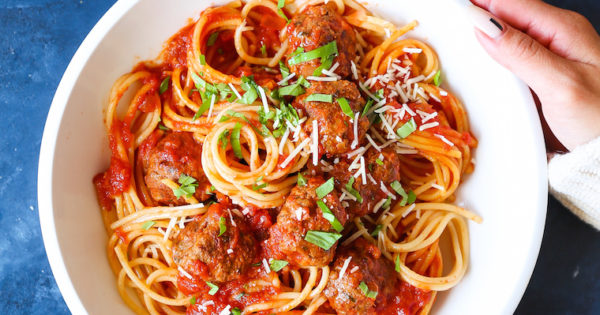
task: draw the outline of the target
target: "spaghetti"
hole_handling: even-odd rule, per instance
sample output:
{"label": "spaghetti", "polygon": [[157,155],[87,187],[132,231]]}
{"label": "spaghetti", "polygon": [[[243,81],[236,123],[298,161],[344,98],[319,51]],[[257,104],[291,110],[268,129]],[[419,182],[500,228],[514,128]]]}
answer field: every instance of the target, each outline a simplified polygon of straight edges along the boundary
{"label": "spaghetti", "polygon": [[[108,237],[107,256],[117,280],[117,288],[125,303],[137,314],[369,314],[382,313],[429,314],[437,292],[457,286],[469,266],[469,238],[466,220],[481,222],[481,217],[451,203],[463,177],[473,171],[472,152],[478,141],[471,135],[466,112],[458,99],[440,86],[440,66],[435,50],[421,41],[404,36],[418,25],[415,21],[399,28],[368,11],[355,0],[314,0],[304,1],[240,0],[204,10],[198,19],[171,37],[157,60],[142,62],[116,81],[111,91],[105,119],[111,151],[110,167],[94,179]],[[442,255],[440,238],[448,238],[450,255]]]}

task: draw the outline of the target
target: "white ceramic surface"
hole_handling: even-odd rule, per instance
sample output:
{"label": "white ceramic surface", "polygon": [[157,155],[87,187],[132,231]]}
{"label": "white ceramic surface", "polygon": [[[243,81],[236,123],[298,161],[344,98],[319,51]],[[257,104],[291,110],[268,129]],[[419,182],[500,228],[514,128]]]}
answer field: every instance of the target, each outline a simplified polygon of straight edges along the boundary
{"label": "white ceramic surface", "polygon": [[[469,270],[462,282],[451,291],[441,294],[434,310],[435,314],[509,314],[513,312],[525,289],[536,261],[543,231],[547,199],[546,161],[542,133],[529,90],[511,74],[492,61],[478,45],[471,26],[457,2],[445,0],[369,0],[371,10],[399,25],[414,19],[419,20],[420,26],[408,35],[427,40],[439,53],[445,81],[444,86],[455,93],[466,105],[474,133],[481,143],[476,152],[476,169],[458,191],[458,200],[484,218],[484,224],[469,224],[471,235],[471,257]],[[45,127],[39,162],[38,193],[41,225],[46,249],[55,278],[67,304],[74,314],[130,314],[118,295],[113,275],[108,265],[105,252],[106,237],[91,180],[93,176],[108,167],[109,151],[102,121],[110,87],[119,76],[129,71],[136,62],[157,56],[164,41],[213,2],[198,0],[147,0],[139,1],[121,0],[110,9],[89,34],[73,58],[62,79],[53,101]]]}

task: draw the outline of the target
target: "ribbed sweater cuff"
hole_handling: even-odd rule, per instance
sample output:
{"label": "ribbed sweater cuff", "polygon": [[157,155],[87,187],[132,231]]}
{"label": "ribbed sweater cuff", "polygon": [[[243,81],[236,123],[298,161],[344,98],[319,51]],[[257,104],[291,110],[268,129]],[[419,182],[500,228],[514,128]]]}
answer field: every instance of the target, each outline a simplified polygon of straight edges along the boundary
{"label": "ribbed sweater cuff", "polygon": [[573,212],[577,216],[597,229],[600,229],[600,137],[579,147],[567,154],[557,155],[550,160],[548,174],[550,191],[562,204]]}

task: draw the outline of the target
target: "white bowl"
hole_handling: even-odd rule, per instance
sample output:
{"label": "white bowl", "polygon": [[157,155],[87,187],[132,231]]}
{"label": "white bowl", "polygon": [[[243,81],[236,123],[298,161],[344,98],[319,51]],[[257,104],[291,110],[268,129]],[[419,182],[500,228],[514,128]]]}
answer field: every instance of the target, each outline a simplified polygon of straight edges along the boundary
{"label": "white bowl", "polygon": [[[409,35],[423,39],[432,45],[439,54],[445,79],[445,87],[454,92],[466,105],[474,133],[481,143],[476,152],[476,170],[459,189],[458,200],[484,218],[484,224],[470,224],[471,240],[471,258],[468,273],[457,287],[441,295],[433,312],[439,314],[509,314],[514,311],[526,287],[536,261],[544,226],[547,198],[546,159],[541,129],[529,89],[517,79],[490,59],[476,42],[472,28],[459,5],[448,0],[369,0],[371,10],[399,25],[416,18],[421,25]],[[183,0],[167,3],[163,0],[121,1],[116,3],[95,26],[76,53],[67,69],[57,90],[45,126],[39,162],[38,195],[42,232],[52,271],[68,307],[74,314],[125,314],[130,313],[118,295],[114,277],[107,262],[105,247],[107,237],[104,230],[91,178],[108,167],[109,153],[103,121],[103,109],[106,105],[110,87],[119,76],[131,70],[138,61],[157,57],[165,41],[212,2],[193,0]]]}

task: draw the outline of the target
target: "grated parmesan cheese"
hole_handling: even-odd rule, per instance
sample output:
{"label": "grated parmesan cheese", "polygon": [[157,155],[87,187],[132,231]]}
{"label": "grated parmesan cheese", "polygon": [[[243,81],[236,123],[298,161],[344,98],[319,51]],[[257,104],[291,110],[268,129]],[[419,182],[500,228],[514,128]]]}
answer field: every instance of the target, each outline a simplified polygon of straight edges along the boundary
{"label": "grated parmesan cheese", "polygon": [[265,113],[268,113],[269,111],[268,103],[267,100],[266,95],[264,89],[260,86],[258,86],[258,89],[260,94],[264,109]]}
{"label": "grated parmesan cheese", "polygon": [[311,139],[307,138],[297,146],[283,162],[282,161],[281,167],[284,168],[297,156],[304,147],[306,145],[307,145],[310,140]]}
{"label": "grated parmesan cheese", "polygon": [[291,79],[297,74],[294,73],[289,74],[286,78],[285,78],[278,82],[276,83],[281,86],[282,85],[289,81]]}
{"label": "grated parmesan cheese", "polygon": [[345,260],[343,265],[338,276],[338,279],[343,279],[346,269],[347,269],[350,262],[352,258],[352,255]]}
{"label": "grated parmesan cheese", "polygon": [[312,162],[315,167],[318,163],[318,124],[316,120],[312,120],[312,144],[311,148],[312,154]]}
{"label": "grated parmesan cheese", "polygon": [[428,123],[420,126],[419,129],[420,131],[424,131],[424,130],[432,128],[437,126],[440,124],[437,122],[431,122],[433,123]]}

